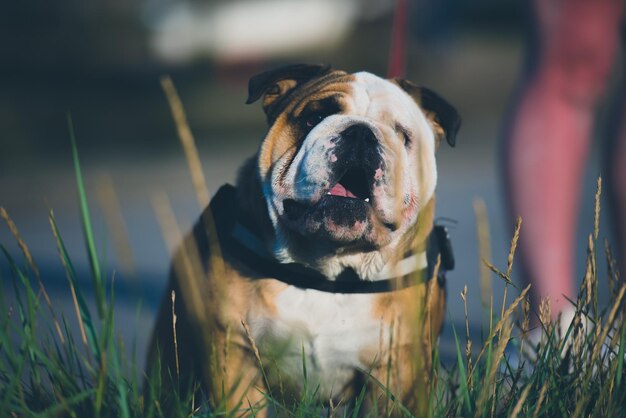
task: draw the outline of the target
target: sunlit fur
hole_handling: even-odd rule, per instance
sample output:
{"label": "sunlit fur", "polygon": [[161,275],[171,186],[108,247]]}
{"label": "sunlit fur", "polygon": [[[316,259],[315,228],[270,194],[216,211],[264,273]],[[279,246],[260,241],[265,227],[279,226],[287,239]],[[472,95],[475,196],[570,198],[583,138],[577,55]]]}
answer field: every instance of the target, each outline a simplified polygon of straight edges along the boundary
{"label": "sunlit fur", "polygon": [[[276,233],[274,253],[281,262],[297,261],[311,265],[330,277],[335,277],[346,267],[353,267],[363,279],[371,278],[384,266],[389,254],[396,253],[415,223],[419,212],[433,196],[437,179],[435,156],[435,140],[432,126],[413,98],[394,83],[365,72],[346,75],[320,86],[314,91],[307,91],[306,99],[300,102],[296,101],[284,112],[270,129],[259,154],[259,168],[270,217]],[[291,232],[284,224],[283,200],[290,199],[314,203],[324,196],[332,185],[328,180],[330,163],[335,160],[333,138],[356,122],[370,127],[379,142],[385,169],[375,173],[380,182],[372,190],[372,211],[368,221],[371,229],[359,222],[350,227],[325,227],[339,239],[364,238],[375,246],[373,251],[350,253],[331,249],[320,249],[320,242],[312,249],[307,239]],[[304,107],[308,101],[317,100],[332,95],[339,95],[343,110],[338,114],[328,116],[310,131],[299,148],[295,146],[293,132],[287,115]],[[408,147],[398,127],[402,127],[411,135]],[[393,232],[383,224],[394,224],[396,228]]]}
{"label": "sunlit fur", "polygon": [[[373,382],[384,382],[386,389],[413,412],[429,396],[422,372],[430,353],[431,334],[439,334],[445,311],[445,290],[436,279],[399,290],[380,293],[332,293],[291,285],[248,268],[238,255],[223,251],[222,258],[216,257],[219,248],[195,245],[211,236],[212,213],[208,209],[174,257],[169,291],[177,291],[174,309],[169,299],[162,304],[155,328],[149,364],[162,364],[161,380],[166,386],[174,374],[179,375],[183,394],[199,382],[212,407],[257,407],[256,416],[265,417],[267,394],[280,397],[285,403],[302,398],[306,386],[320,402],[349,405],[365,389],[362,410],[374,417],[383,414],[384,402],[376,412],[373,400],[387,397]],[[421,97],[409,95],[395,83],[367,73],[353,74],[312,66],[314,75],[303,82],[302,73],[274,80],[272,73],[259,79],[251,101],[262,99],[270,127],[255,158],[244,164],[237,180],[237,207],[258,229],[268,249],[273,249],[279,262],[300,262],[323,272],[331,281],[346,267],[352,267],[363,280],[373,280],[386,264],[393,267],[408,249],[422,252],[433,224],[437,175],[435,161],[436,121],[420,107]],[[331,176],[332,163],[360,164],[363,156],[369,157],[370,203],[345,197],[325,197],[340,173],[338,165]],[[319,232],[298,225],[299,216],[285,217],[284,206],[285,198],[314,204],[321,198],[333,205],[328,220],[323,210],[313,220],[321,223]],[[341,110],[321,120],[308,132],[302,128],[302,113],[308,106],[332,95],[338,98]],[[352,143],[331,141],[353,124],[367,127],[365,136],[353,136],[365,141],[355,154]],[[206,262],[205,277],[189,273],[194,253]],[[311,66],[296,66],[297,70],[311,73]],[[177,345],[172,345],[174,327],[177,331]],[[362,211],[357,217],[350,208]],[[341,135],[342,142],[351,136]]]}

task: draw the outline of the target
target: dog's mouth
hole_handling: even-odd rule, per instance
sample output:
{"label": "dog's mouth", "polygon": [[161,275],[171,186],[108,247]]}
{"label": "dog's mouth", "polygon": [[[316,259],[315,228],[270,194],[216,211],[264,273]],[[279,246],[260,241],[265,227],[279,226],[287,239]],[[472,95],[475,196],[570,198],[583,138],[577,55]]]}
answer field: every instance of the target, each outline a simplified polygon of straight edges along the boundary
{"label": "dog's mouth", "polygon": [[351,212],[362,217],[371,209],[372,205],[371,185],[368,179],[370,177],[363,168],[349,168],[336,182],[318,201],[310,202],[304,202],[293,199],[286,199],[282,202],[285,214],[290,221],[301,221],[306,215],[310,215],[315,213],[319,216],[330,216],[338,212],[343,212],[347,215]]}
{"label": "dog's mouth", "polygon": [[[309,202],[305,202],[292,199],[283,199],[283,207],[286,220],[291,229],[307,234],[312,232],[324,230],[330,235],[353,236],[361,236],[367,228],[366,226],[371,218],[374,204],[371,191],[372,185],[371,179],[372,175],[368,175],[364,168],[350,167],[342,174],[338,176],[338,180],[325,192],[322,192],[320,200]],[[362,231],[357,235],[356,230]],[[350,234],[345,231],[352,231]]]}
{"label": "dog's mouth", "polygon": [[359,199],[365,202],[370,203],[371,198],[370,187],[365,170],[358,168],[350,168],[346,172],[339,180],[325,195],[355,199]]}

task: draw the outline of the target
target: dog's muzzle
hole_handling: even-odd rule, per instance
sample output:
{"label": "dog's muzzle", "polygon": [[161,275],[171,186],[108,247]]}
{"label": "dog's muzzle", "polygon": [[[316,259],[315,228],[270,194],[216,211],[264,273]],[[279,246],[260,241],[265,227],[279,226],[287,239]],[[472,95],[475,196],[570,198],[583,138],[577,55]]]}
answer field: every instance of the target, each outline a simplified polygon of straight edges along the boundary
{"label": "dog's muzzle", "polygon": [[[358,123],[345,128],[334,140],[335,146],[333,150],[334,158],[328,162],[328,181],[319,194],[320,198],[315,201],[300,201],[290,198],[283,200],[283,208],[288,222],[301,231],[308,233],[315,233],[322,230],[332,230],[330,234],[344,237],[348,241],[357,239],[371,229],[370,223],[376,211],[376,203],[373,191],[380,179],[380,174],[385,170],[379,140],[371,126],[363,123]],[[355,233],[345,233],[352,228]]]}

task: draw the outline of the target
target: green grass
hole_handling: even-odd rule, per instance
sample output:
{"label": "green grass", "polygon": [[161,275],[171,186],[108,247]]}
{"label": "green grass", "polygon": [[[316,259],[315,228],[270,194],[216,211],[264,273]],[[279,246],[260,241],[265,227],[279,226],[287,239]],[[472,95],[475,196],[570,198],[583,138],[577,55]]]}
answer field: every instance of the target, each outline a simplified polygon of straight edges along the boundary
{"label": "green grass", "polygon": [[[599,189],[596,201],[596,226],[590,235],[587,256],[588,270],[574,304],[579,318],[584,314],[589,318],[587,333],[573,326],[561,337],[553,324],[543,321],[544,334],[538,351],[529,357],[518,353],[533,351],[525,336],[531,318],[545,319],[546,313],[528,311],[527,290],[517,289],[510,275],[520,227],[518,223],[505,269],[501,270],[486,262],[494,274],[505,281],[505,292],[514,293],[513,300],[489,306],[488,325],[484,336],[471,336],[453,328],[457,360],[449,367],[441,363],[437,347],[433,351],[428,390],[426,415],[436,417],[472,416],[476,417],[507,416],[541,417],[622,416],[626,407],[626,372],[624,365],[626,338],[623,297],[625,288],[620,284],[608,246],[604,245],[606,254],[601,257],[598,243]],[[90,265],[90,279],[95,292],[95,306],[89,304],[58,229],[52,211],[49,217],[58,252],[67,274],[67,289],[74,301],[79,330],[70,330],[67,318],[56,311],[43,286],[38,268],[7,213],[2,209],[0,214],[17,240],[22,253],[18,258],[0,245],[9,273],[0,289],[0,417],[68,416],[75,417],[165,417],[160,401],[165,400],[174,406],[174,416],[237,416],[249,406],[241,404],[237,410],[218,409],[212,414],[198,396],[181,397],[174,391],[165,391],[159,377],[149,378],[143,390],[143,366],[126,357],[124,342],[118,339],[114,319],[115,297],[112,277],[107,277],[98,257],[75,141],[71,136],[85,246]],[[321,416],[356,416],[364,398],[364,393],[359,394],[355,409],[329,407],[316,400],[317,388],[306,385],[305,393],[293,404],[286,404],[267,393],[265,398],[279,416],[296,417]],[[596,264],[605,258],[609,265],[610,305],[598,308]],[[397,402],[387,389],[386,398],[376,400],[390,405],[388,411],[401,416],[411,416],[411,412]],[[8,283],[13,284],[11,305],[5,293]],[[369,382],[384,389],[384,382]]]}

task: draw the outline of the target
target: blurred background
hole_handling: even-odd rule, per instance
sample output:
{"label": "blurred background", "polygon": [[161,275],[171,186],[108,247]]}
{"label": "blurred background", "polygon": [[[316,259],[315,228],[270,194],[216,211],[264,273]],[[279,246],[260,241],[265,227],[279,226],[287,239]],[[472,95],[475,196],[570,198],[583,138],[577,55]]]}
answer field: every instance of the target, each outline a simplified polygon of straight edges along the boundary
{"label": "blurred background", "polygon": [[[72,115],[100,253],[109,279],[115,274],[117,323],[128,346],[135,342],[140,365],[162,294],[168,270],[169,254],[151,202],[163,191],[168,195],[181,228],[187,230],[200,213],[186,164],[159,78],[168,73],[177,87],[196,138],[211,194],[223,183],[232,182],[242,160],[255,152],[266,129],[260,105],[245,106],[248,79],[256,73],[287,62],[326,63],[350,71],[366,70],[384,76],[387,70],[394,1],[382,0],[70,0],[55,2],[33,0],[3,3],[0,20],[0,203],[14,219],[38,264],[52,301],[72,318],[70,292],[48,222],[48,211],[53,210],[76,269],[88,288],[88,264],[82,236],[66,115]],[[470,322],[478,329],[485,313],[480,301],[478,244],[473,204],[476,198],[485,199],[492,236],[492,261],[504,269],[512,228],[504,214],[499,170],[498,143],[503,118],[519,78],[524,56],[525,10],[520,0],[411,0],[408,13],[407,78],[435,90],[457,107],[464,121],[455,149],[443,145],[439,151],[438,216],[448,218],[458,265],[448,278],[449,324],[465,325],[460,293],[467,284]],[[595,147],[586,176],[577,253],[579,278],[585,261],[584,237],[592,229],[594,184],[600,170]],[[5,225],[0,226],[0,242],[18,259],[19,250]],[[5,258],[0,261],[4,289],[12,288]],[[494,277],[494,293],[499,301],[503,284]],[[441,350],[451,349],[448,325]]]}

